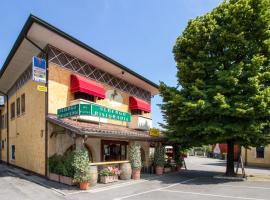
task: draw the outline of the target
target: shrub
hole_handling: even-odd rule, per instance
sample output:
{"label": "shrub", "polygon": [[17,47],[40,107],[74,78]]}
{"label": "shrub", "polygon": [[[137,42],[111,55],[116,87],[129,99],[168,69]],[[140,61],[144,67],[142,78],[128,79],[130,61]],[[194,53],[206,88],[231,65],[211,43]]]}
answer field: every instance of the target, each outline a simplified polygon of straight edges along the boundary
{"label": "shrub", "polygon": [[132,169],[141,169],[142,165],[141,157],[140,146],[136,144],[132,145],[131,145],[129,149],[129,157],[131,164]]}
{"label": "shrub", "polygon": [[74,155],[74,153],[72,152],[68,152],[64,155],[53,155],[53,156],[49,158],[49,170],[51,173],[55,173],[63,176],[74,177],[74,167],[72,166]]}
{"label": "shrub", "polygon": [[88,152],[84,149],[83,150],[75,151],[74,153],[74,157],[72,165],[74,168],[75,173],[74,175],[74,179],[75,181],[80,183],[89,181],[91,179],[90,172]]}
{"label": "shrub", "polygon": [[165,160],[165,148],[161,145],[157,145],[159,146],[156,146],[154,154],[154,162],[155,166],[164,167],[166,161]]}

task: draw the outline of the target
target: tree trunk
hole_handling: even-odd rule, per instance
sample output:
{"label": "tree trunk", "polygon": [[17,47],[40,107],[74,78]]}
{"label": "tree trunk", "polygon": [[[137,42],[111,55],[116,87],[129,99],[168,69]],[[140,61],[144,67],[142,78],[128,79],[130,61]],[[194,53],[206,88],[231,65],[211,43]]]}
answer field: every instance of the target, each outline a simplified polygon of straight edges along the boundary
{"label": "tree trunk", "polygon": [[234,141],[232,140],[227,140],[227,159],[226,172],[226,176],[235,176],[234,165]]}

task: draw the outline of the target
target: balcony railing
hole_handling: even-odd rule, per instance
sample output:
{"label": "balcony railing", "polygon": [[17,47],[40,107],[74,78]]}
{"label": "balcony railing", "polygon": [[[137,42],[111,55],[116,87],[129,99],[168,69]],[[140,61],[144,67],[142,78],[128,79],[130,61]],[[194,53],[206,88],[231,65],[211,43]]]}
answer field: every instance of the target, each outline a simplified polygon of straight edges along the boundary
{"label": "balcony railing", "polygon": [[[80,115],[76,116],[77,119],[85,121],[99,122],[106,123],[108,122],[108,119],[106,118],[102,118],[97,116],[85,115]],[[95,104],[91,102],[86,100],[81,99],[77,99],[70,102],[71,107],[72,106],[74,105],[85,104]]]}
{"label": "balcony railing", "polygon": [[132,115],[132,120],[129,124],[129,127],[133,129],[146,130],[150,130],[148,129],[152,128],[152,119],[148,118],[138,115]]}
{"label": "balcony railing", "polygon": [[128,122],[128,124],[129,128],[141,130],[148,130],[153,127],[152,126],[152,119],[144,117],[140,115],[132,115],[132,117],[130,113],[116,110],[85,100],[81,99],[77,99],[70,102],[70,106],[60,109],[58,109],[58,117],[61,118],[70,117],[85,121],[97,122],[108,123],[108,120],[116,120],[124,122]]}
{"label": "balcony railing", "polygon": [[70,106],[65,108],[63,108],[58,110],[58,117],[60,118],[76,116],[78,120],[79,119],[87,121],[91,121],[107,123],[109,119],[110,120],[114,120],[124,122],[130,122],[131,120],[131,115],[129,112],[125,112],[107,107],[88,101],[80,99],[72,101]]}

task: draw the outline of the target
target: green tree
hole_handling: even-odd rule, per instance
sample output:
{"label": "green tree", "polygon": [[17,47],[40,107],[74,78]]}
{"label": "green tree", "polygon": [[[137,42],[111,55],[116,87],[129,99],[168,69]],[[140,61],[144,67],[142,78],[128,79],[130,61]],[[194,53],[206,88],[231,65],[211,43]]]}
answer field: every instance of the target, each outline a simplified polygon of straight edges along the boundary
{"label": "green tree", "polygon": [[269,144],[270,95],[270,0],[227,0],[205,15],[189,21],[187,26],[183,32],[177,39],[173,51],[178,70],[177,75],[179,87],[170,87],[161,82],[160,89],[163,102],[161,106],[165,122],[162,126],[166,129],[170,141],[178,143],[187,147],[226,142],[228,146],[228,154],[226,174],[230,176],[235,175],[233,162],[234,158],[234,143],[245,147]]}

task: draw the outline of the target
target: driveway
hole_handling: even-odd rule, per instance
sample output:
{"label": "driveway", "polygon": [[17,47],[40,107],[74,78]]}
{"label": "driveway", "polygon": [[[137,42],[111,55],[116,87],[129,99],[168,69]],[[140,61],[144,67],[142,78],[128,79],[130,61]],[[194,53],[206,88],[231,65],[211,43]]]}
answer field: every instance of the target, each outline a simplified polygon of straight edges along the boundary
{"label": "driveway", "polygon": [[[189,157],[186,161],[188,169],[178,173],[171,173],[159,177],[155,176],[144,176],[144,178],[138,181],[130,181],[122,182],[112,185],[100,185],[95,187],[88,191],[80,191],[75,188],[67,188],[61,185],[56,184],[32,175],[22,176],[15,171],[0,165],[0,199],[6,200],[21,199],[66,199],[73,200],[74,199],[117,200],[125,199],[130,200],[144,199],[149,200],[161,200],[179,199],[196,200],[227,199],[260,200],[270,199],[270,181],[237,181],[212,178],[213,176],[222,174],[225,170],[223,161],[203,158]],[[259,174],[270,173],[265,169],[248,169],[247,171],[254,170]]]}

